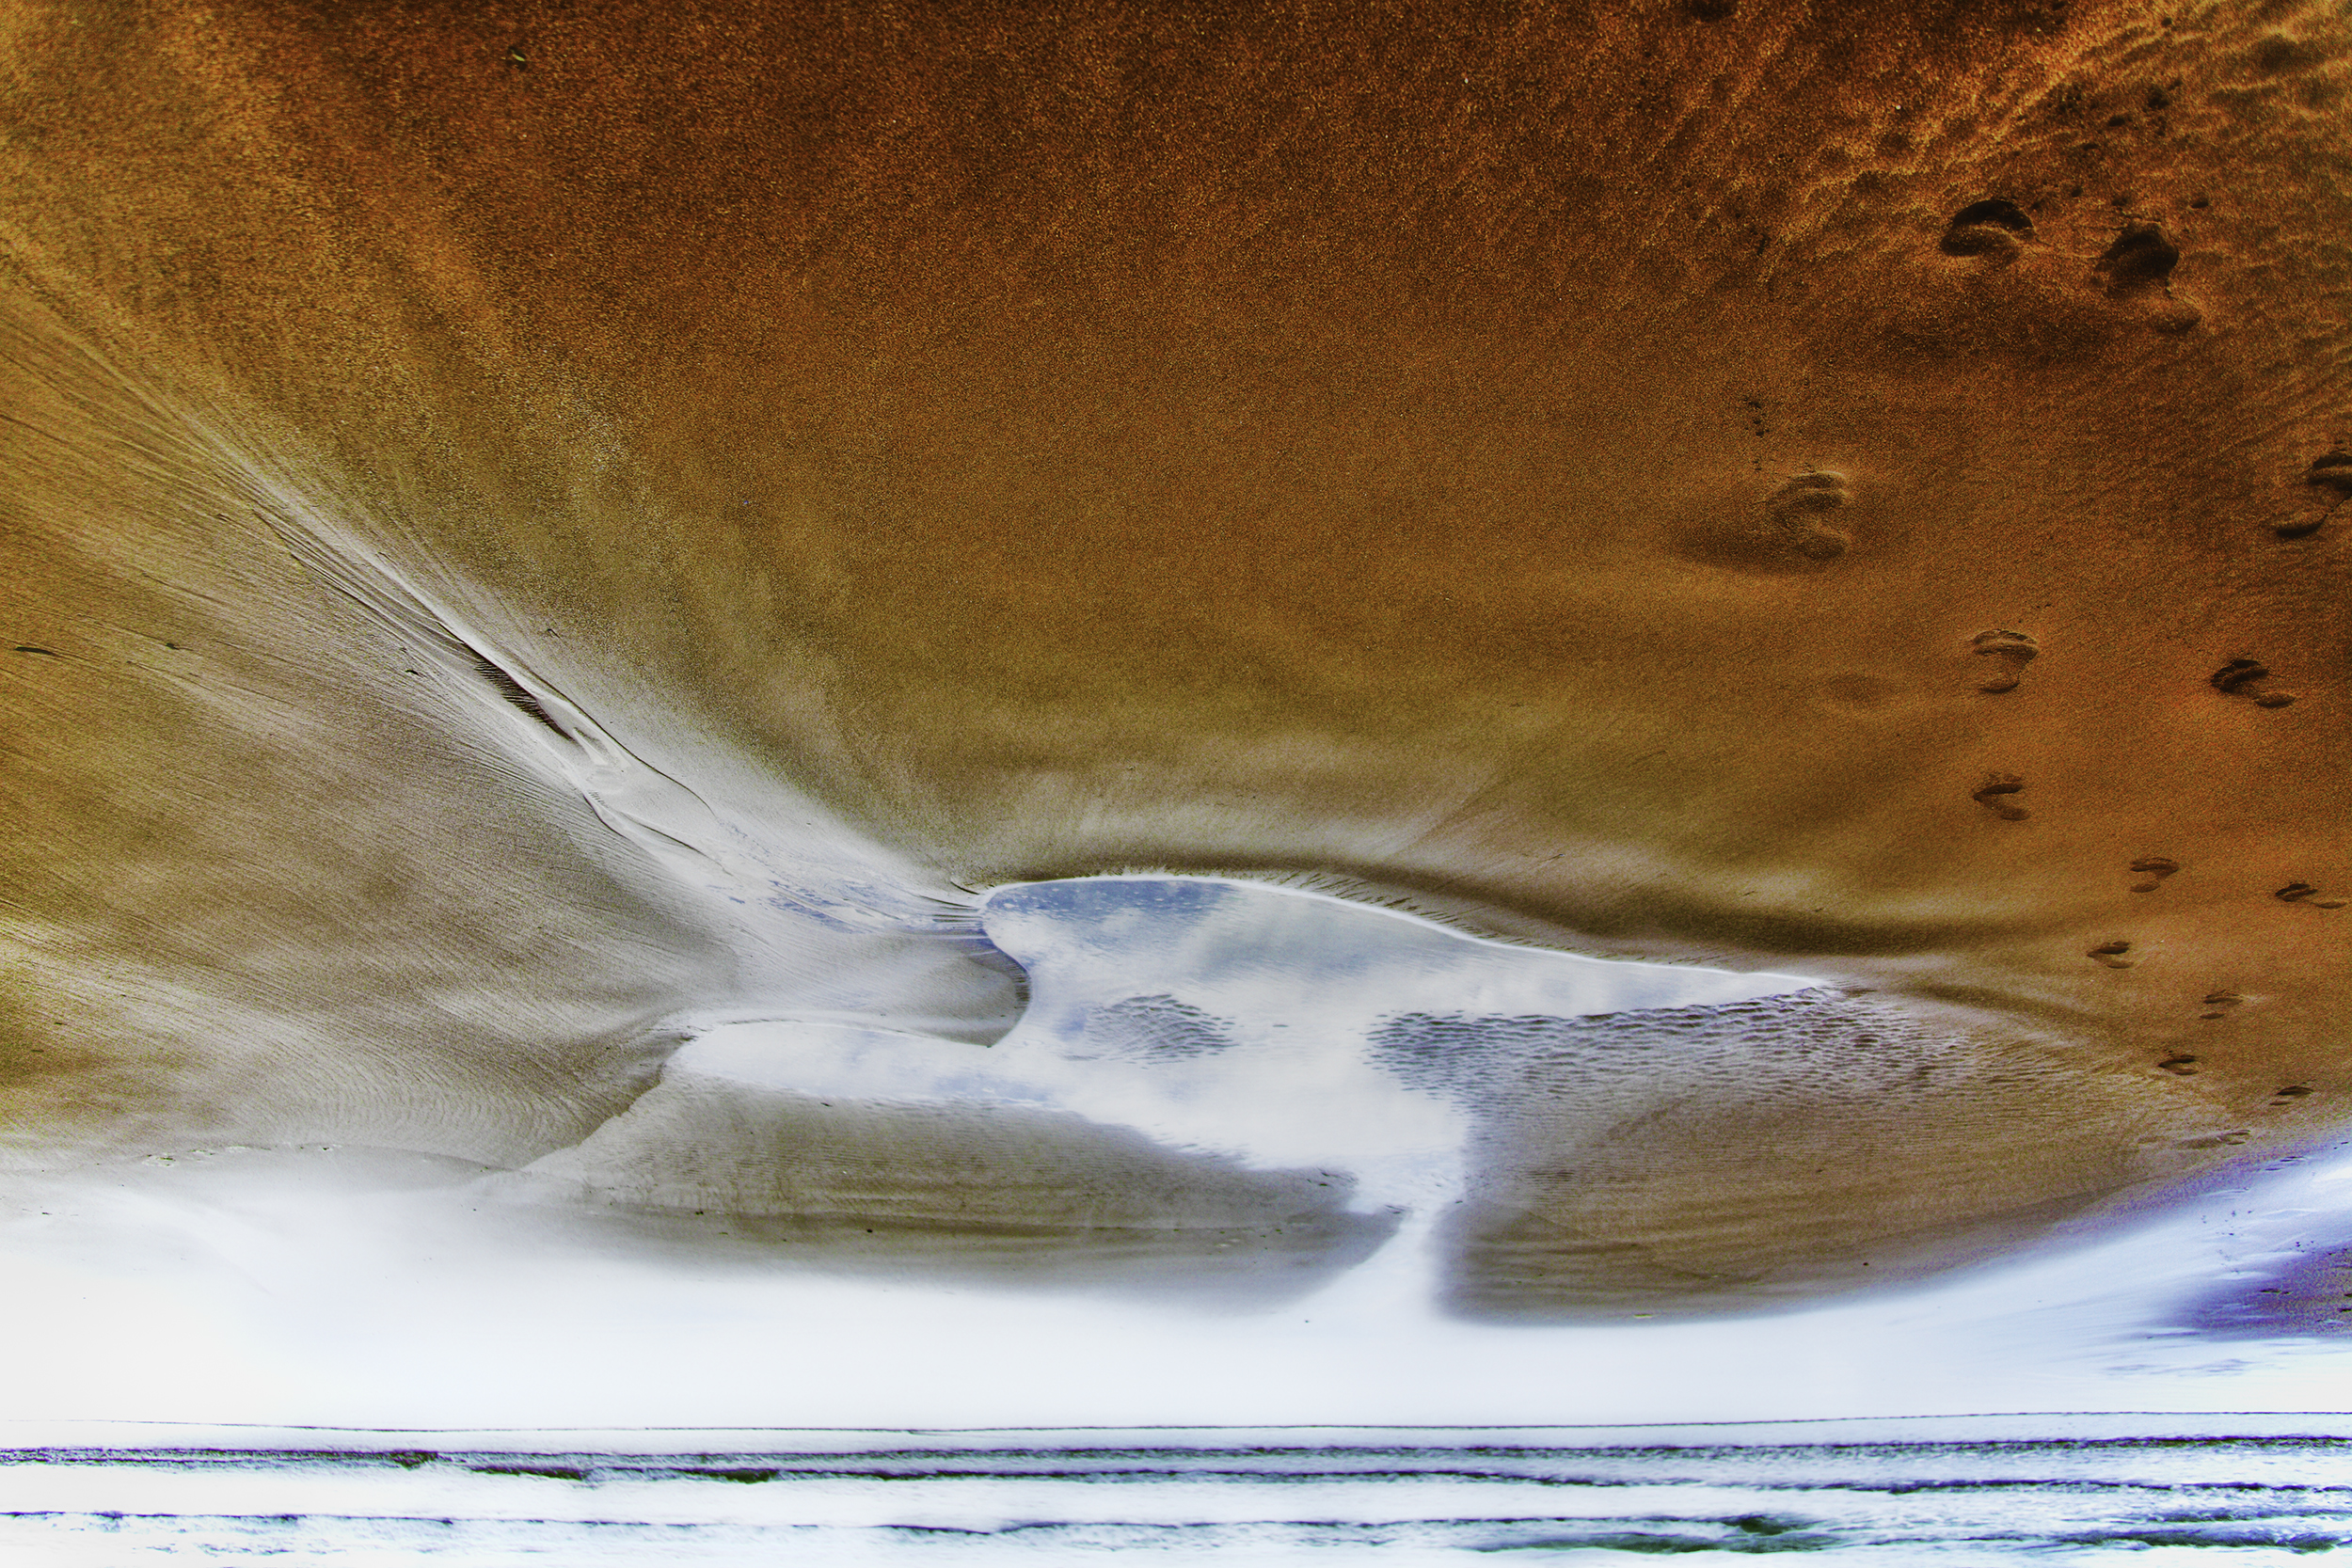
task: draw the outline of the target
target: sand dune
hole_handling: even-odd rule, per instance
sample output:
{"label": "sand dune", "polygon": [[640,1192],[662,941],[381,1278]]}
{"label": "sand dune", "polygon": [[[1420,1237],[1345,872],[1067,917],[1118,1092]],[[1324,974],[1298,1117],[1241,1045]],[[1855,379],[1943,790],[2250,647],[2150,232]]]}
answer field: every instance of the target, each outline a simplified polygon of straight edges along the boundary
{"label": "sand dune", "polygon": [[[364,1143],[514,1167],[614,1148],[663,1206],[787,1217],[849,1180],[791,1161],[898,1159],[898,1131],[775,1111],[751,1193],[646,1095],[695,1015],[765,1009],[985,1044],[1023,1016],[1024,978],[982,931],[989,888],[1142,868],[1295,882],[1565,952],[1803,974],[1844,998],[1537,1027],[1438,1010],[1414,1027],[1476,1132],[1470,1203],[1452,1223],[1466,1307],[1532,1315],[1754,1304],[1945,1265],[2340,1131],[2347,1110],[2346,541],[2352,527],[2352,27],[2325,4],[1674,4],[1007,11],[1003,7],[90,7],[15,2],[5,21],[0,693],[7,1148],[26,1166],[218,1143]],[[926,1148],[988,1150],[991,1224],[1045,1224],[1087,1190],[1123,1224],[1187,1210],[1154,1154],[1073,1155],[1094,1132],[925,1119]],[[1173,1152],[1216,1228],[1281,1210],[1283,1179]]]}

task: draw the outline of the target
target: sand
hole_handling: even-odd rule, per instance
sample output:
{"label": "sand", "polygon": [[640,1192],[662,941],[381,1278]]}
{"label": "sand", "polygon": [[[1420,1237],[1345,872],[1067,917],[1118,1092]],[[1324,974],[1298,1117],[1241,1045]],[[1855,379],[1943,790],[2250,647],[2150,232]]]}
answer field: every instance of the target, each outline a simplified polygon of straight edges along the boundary
{"label": "sand", "polygon": [[1800,1008],[1565,1024],[1476,1096],[1478,1192],[1454,1219],[1463,1309],[1541,1318],[1787,1300],[1979,1257],[2334,1135],[2346,1117],[2346,496],[2352,496],[2352,28],[2326,5],[1696,4],[1100,8],[424,5],[327,15],[294,6],[7,6],[1,425],[0,847],[0,1111],[12,1161],[34,1167],[225,1142],[364,1144],[513,1167],[588,1146],[650,1089],[697,1008],[862,1019],[977,1046],[1014,1026],[1024,982],[982,931],[990,888],[1142,869],[1302,885],[1561,952],[1803,974],[1835,992]]}

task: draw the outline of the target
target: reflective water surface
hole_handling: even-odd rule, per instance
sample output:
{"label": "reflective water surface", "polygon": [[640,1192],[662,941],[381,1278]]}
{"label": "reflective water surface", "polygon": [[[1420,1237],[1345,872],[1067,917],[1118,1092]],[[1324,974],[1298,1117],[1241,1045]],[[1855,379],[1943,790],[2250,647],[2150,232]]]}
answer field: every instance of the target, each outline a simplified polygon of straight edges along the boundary
{"label": "reflective water surface", "polygon": [[[1149,1561],[1467,1563],[1524,1554],[1592,1563],[1823,1553],[1843,1563],[2281,1562],[2352,1545],[2352,1443],[2318,1434],[2224,1438],[2088,1435],[2132,1423],[2079,1420],[2070,1439],[1968,1440],[1945,1422],[1945,1440],[1898,1441],[1852,1428],[1583,1432],[1270,1432],[800,1433],[787,1449],[647,1447],[691,1434],[638,1434],[635,1451],[424,1443],[466,1434],[317,1434],[344,1451],[183,1449],[17,1453],[0,1462],[0,1544],[38,1564],[230,1557],[327,1564],[588,1562],[1015,1562],[1142,1552]],[[2242,1425],[2285,1432],[2296,1423],[2249,1417]]]}

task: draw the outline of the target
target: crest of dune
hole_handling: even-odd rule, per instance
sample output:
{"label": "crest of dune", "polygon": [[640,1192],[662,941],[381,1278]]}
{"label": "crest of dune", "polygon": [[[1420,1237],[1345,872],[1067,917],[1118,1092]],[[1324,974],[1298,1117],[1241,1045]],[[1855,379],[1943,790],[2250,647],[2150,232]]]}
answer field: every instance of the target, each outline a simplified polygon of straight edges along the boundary
{"label": "crest of dune", "polygon": [[[1016,1096],[823,1095],[665,1062],[714,1022],[776,1023],[782,1055],[879,1030],[897,1062],[996,1060],[1057,972],[1018,890],[1102,877],[1274,890],[1262,942],[1309,954],[1307,900],[1415,911],[1414,942],[1538,964],[1566,954],[1793,978],[1687,1005],[1543,1008],[1417,993],[1355,1032],[1364,1069],[1460,1118],[1460,1179],[1433,1231],[1455,1310],[1515,1320],[1780,1305],[2077,1235],[2229,1169],[2340,1134],[2349,1114],[2346,649],[2352,645],[2352,24],[2330,4],[2112,0],[1191,6],[4,4],[0,39],[0,1121],[12,1164],[51,1170],[208,1145],[358,1144],[499,1166],[531,1201],[606,1203],[675,1233],[723,1223],[812,1255],[882,1248],[920,1267],[1211,1275],[1255,1257],[1288,1279],[1353,1265],[1395,1224],[1304,1164]],[[1185,998],[1176,977],[1068,1015],[1103,1053],[1190,1062],[1250,1022]]]}

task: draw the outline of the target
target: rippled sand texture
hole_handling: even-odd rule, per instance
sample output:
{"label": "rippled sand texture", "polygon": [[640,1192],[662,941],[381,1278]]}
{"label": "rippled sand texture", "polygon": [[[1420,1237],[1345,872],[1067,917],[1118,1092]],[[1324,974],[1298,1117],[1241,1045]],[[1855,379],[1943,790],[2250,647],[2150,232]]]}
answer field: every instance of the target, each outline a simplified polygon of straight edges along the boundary
{"label": "rippled sand texture", "polygon": [[[25,1164],[223,1142],[346,1141],[514,1166],[681,1115],[675,1097],[631,1112],[696,1008],[779,1009],[983,1044],[1021,1016],[1023,983],[977,924],[989,886],[1137,867],[1295,877],[1565,950],[1799,973],[1856,993],[1741,1014],[1510,1029],[1432,1012],[1399,1042],[1509,1058],[1475,1095],[1474,1202],[1453,1222],[1466,1306],[1526,1316],[1780,1299],[1981,1254],[2070,1213],[2338,1130],[2346,1116],[2345,564],[2352,489],[2352,26],[2325,4],[1963,3],[1206,8],[79,5],[7,0],[0,687],[8,1148]],[[1038,1129],[1044,1211],[1080,1165],[1151,1207],[1156,1153],[1065,1164]],[[1291,1212],[1287,1177],[1202,1172],[1219,1225]],[[684,1154],[640,1160],[651,1187],[701,1168]]]}

